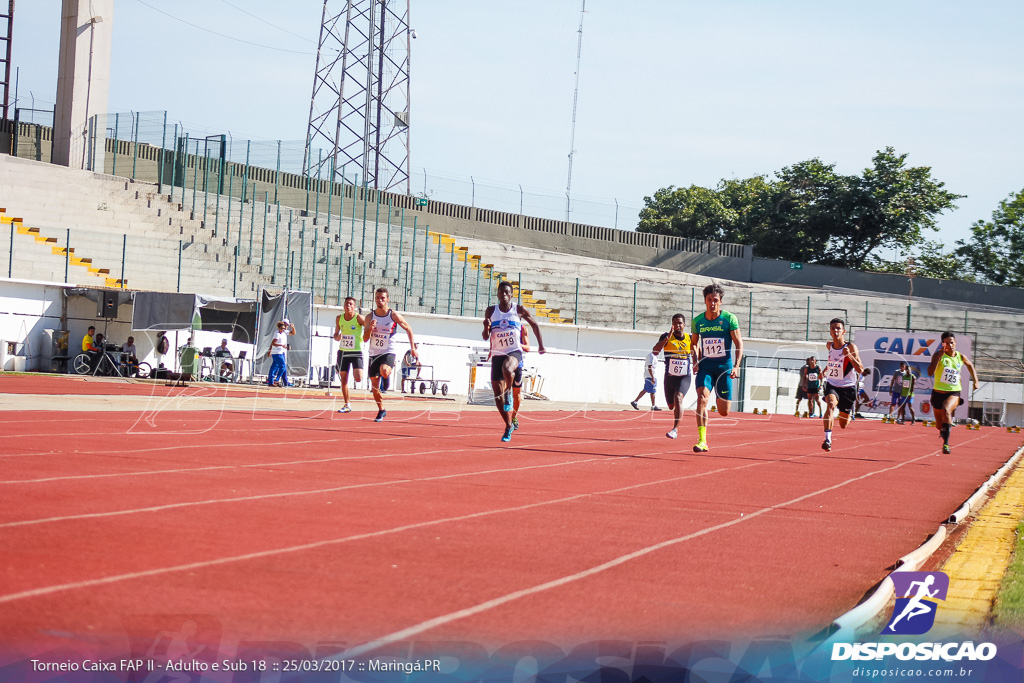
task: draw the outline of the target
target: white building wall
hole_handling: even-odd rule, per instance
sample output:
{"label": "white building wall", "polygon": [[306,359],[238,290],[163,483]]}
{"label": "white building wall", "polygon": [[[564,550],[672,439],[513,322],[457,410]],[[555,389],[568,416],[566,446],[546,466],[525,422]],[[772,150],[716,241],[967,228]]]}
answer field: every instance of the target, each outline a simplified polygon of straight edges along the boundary
{"label": "white building wall", "polygon": [[[643,361],[660,334],[620,329],[579,327],[541,323],[547,354],[540,355],[531,330],[531,352],[525,356],[527,371],[535,369],[544,380],[539,392],[551,400],[598,404],[628,404],[642,388]],[[0,340],[17,342],[16,352],[25,358],[24,367],[30,371],[49,371],[49,351],[44,330],[60,329],[63,284],[0,279]],[[742,376],[747,411],[767,409],[770,413],[791,414],[794,410],[799,368],[808,355],[824,356],[824,338],[813,342],[782,342],[749,338],[743,342],[748,365]],[[479,319],[406,312],[424,364],[433,366],[434,378],[447,381],[450,395],[465,396],[469,393],[469,354],[487,347],[481,336],[483,322]],[[155,333],[131,331],[132,305],[121,305],[116,321],[97,319],[97,304],[85,297],[68,297],[69,348],[77,352],[88,325],[94,325],[113,342],[121,344],[133,334],[142,359],[155,367]],[[331,337],[340,307],[319,305],[314,310],[313,366],[331,365],[337,347]],[[988,388],[978,395],[1006,401],[1006,423],[1020,425],[1024,419],[1024,385],[987,383]],[[224,333],[197,331],[194,338],[197,347],[218,347]],[[168,332],[173,348],[185,344],[188,331]],[[233,354],[246,349],[251,359],[256,351],[251,345],[228,341]],[[404,332],[398,330],[398,359],[409,346]],[[476,389],[483,389],[489,378],[489,369],[478,372]],[[695,392],[691,387],[683,406],[689,411],[695,404]],[[657,405],[666,406],[660,381]],[[660,379],[663,368],[660,363],[657,372]],[[737,392],[742,381],[734,380]],[[640,405],[650,405],[645,397]]]}

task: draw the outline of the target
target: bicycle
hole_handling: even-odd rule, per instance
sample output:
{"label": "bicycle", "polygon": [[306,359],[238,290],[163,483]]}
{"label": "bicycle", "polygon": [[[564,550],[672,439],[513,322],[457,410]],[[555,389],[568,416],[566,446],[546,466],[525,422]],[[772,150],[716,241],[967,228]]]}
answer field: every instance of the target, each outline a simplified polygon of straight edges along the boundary
{"label": "bicycle", "polygon": [[95,370],[91,370],[90,359],[88,353],[81,353],[73,358],[71,365],[71,369],[74,374],[81,375],[86,375],[90,374],[94,376],[101,375],[123,377],[133,376],[131,370],[135,369],[134,376],[143,379],[149,378],[152,373],[152,366],[146,362],[139,362],[136,366],[121,359],[116,363],[111,357],[110,352],[104,352]]}
{"label": "bicycle", "polygon": [[82,353],[75,357],[72,363],[72,369],[75,374],[82,375],[90,374],[94,376],[114,376],[123,377],[119,367],[119,363],[115,363],[108,352],[103,352],[94,370],[92,369],[90,356],[86,353]]}

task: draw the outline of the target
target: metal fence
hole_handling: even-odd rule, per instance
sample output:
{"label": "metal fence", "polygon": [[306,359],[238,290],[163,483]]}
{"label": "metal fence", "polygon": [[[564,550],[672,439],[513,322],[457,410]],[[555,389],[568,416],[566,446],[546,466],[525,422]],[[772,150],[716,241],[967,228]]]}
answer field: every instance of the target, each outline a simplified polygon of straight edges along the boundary
{"label": "metal fence", "polygon": [[[91,127],[89,144],[94,151],[104,146],[103,137],[122,155],[148,154],[141,149],[146,146],[214,159],[221,163],[230,163],[298,175],[303,175],[304,143],[300,140],[250,140],[234,138],[229,131],[218,131],[168,119],[167,112],[129,112],[112,112],[96,118]],[[610,228],[634,230],[642,207],[613,198],[601,199],[573,195],[568,202],[565,194],[512,183],[496,182],[420,168],[411,171],[409,194],[434,200],[510,213]],[[53,109],[41,100],[38,107],[15,107],[15,121],[46,127],[53,126]],[[136,158],[130,165],[118,156],[115,163],[107,162],[102,170],[98,165],[93,169],[134,179],[140,176]],[[363,181],[357,173],[336,167],[332,179],[359,186]],[[326,168],[322,161],[330,155],[328,150],[312,149],[311,156],[318,161],[313,168]],[[330,172],[317,172],[308,179],[328,181]],[[33,158],[50,162],[48,148],[44,158],[41,153],[32,154]],[[405,188],[395,188],[400,193],[405,193]]]}
{"label": "metal fence", "polygon": [[[480,267],[486,263],[428,233],[429,211],[412,217],[413,197],[369,190],[343,168],[334,171],[349,183],[329,183],[323,178],[301,176],[302,144],[298,142],[235,140],[228,135],[167,122],[165,112],[110,114],[103,123],[96,119],[90,157],[108,175],[158,183],[171,200],[159,222],[181,225],[181,237],[161,246],[124,233],[100,236],[49,225],[57,242],[49,247],[77,247],[76,258],[101,258],[111,280],[128,280],[133,287],[245,295],[256,287],[271,285],[312,290],[320,302],[337,303],[351,293],[369,306],[373,288],[381,284],[396,288],[395,303],[411,310],[477,316],[492,299],[497,272]],[[667,326],[667,316],[685,310],[688,297],[690,319],[704,308],[698,289],[609,273],[608,277],[582,283],[578,278],[515,272],[504,275],[520,284],[520,295],[546,300],[540,308],[557,309],[556,318],[586,324],[657,330]],[[933,323],[913,303],[873,311],[879,304],[864,298],[863,311],[835,308],[825,293],[815,293],[804,298],[787,295],[783,307],[776,296],[749,291],[732,294],[728,307],[740,320],[745,336],[800,340],[823,339],[822,321],[842,316],[850,327],[886,327],[910,330]],[[527,209],[531,194],[504,188],[499,192],[471,181],[469,202],[439,207],[457,209],[491,200],[504,211]],[[18,123],[18,155],[49,160],[51,140],[42,126]],[[16,226],[11,222],[6,268],[9,277],[33,277],[28,240],[16,241]],[[570,234],[602,238],[610,228],[560,223]],[[79,283],[69,250],[66,262],[47,278]],[[1014,345],[991,355],[1020,359],[1020,333]],[[156,286],[156,262],[176,264]],[[454,192],[461,192],[458,179],[436,176]],[[971,327],[971,313],[963,311],[963,329]],[[136,210],[155,216],[158,208],[140,207]],[[155,258],[157,249],[171,249],[166,258]],[[21,152],[31,142],[31,154]]]}

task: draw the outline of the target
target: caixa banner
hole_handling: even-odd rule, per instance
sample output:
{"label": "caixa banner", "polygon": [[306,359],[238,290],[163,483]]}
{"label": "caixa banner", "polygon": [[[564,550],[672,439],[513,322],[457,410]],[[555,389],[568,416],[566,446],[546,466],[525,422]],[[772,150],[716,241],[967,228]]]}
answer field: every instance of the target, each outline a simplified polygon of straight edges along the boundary
{"label": "caixa banner", "polygon": [[[867,373],[863,378],[860,410],[888,414],[893,405],[904,401],[911,406],[918,419],[932,419],[931,396],[934,380],[928,373],[928,366],[934,353],[941,350],[941,332],[924,332],[912,333],[896,330],[857,330],[855,341]],[[963,403],[953,412],[956,418],[967,418],[970,376],[964,367],[961,378]],[[968,335],[957,335],[957,351],[972,359],[972,337]]]}

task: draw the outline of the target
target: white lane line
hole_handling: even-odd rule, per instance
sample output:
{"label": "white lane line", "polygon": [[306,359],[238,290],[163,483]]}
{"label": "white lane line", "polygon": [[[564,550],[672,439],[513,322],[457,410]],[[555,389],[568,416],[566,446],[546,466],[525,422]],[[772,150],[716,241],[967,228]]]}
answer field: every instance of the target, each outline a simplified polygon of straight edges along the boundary
{"label": "white lane line", "polygon": [[[204,505],[251,501],[267,498],[279,498],[304,495],[315,495],[371,486],[379,486],[447,478],[514,471],[522,468],[514,468],[463,473],[420,479],[405,479],[309,490],[220,499],[210,499],[123,510],[50,517],[4,523],[0,523],[0,529],[76,520],[102,518]],[[349,456],[334,458],[289,461],[243,465],[212,466],[183,470],[187,473],[220,469],[277,467],[290,465],[336,461],[444,454],[474,450],[470,448],[453,451],[449,449],[412,453],[400,453],[366,456]],[[536,467],[560,466],[589,462],[601,462],[608,458],[646,457],[664,455],[663,449],[649,453],[637,453],[625,455],[615,455],[550,464]],[[804,440],[803,435],[785,439],[747,442],[736,445],[744,446],[785,441]],[[137,476],[150,474],[154,472],[129,472],[112,475],[83,475],[79,478],[117,476]],[[812,456],[797,456],[780,460],[760,461],[754,464],[769,464],[775,462],[785,462]],[[558,446],[591,444],[593,441],[566,442]],[[529,450],[554,450],[530,445]],[[659,437],[646,437],[641,440],[652,440]],[[17,481],[0,483],[24,483]],[[528,450],[520,447],[514,450]]]}
{"label": "white lane line", "polygon": [[[4,523],[0,523],[0,529],[47,523],[114,516],[219,503],[241,502],[269,498],[326,493],[372,485],[387,485],[397,483],[419,481],[429,481],[435,478],[420,479],[401,479],[392,481],[301,491],[222,499],[211,499],[124,510],[52,517]],[[214,470],[274,467],[342,461],[398,457],[412,457],[472,451],[477,451],[478,447],[462,449],[448,449],[411,453],[396,453],[390,454],[311,459],[240,465],[211,466],[173,470],[119,473],[96,475],[77,475],[31,480],[0,481],[0,484],[38,483],[60,480],[139,476],[166,473],[188,473]],[[655,452],[612,455],[607,455],[596,458],[563,462],[544,466],[556,466],[586,462],[602,461],[608,458],[629,458],[665,455],[664,451],[659,449]],[[553,448],[531,446],[511,450],[553,451]],[[593,440],[558,444],[559,447],[592,444]],[[802,436],[785,439],[772,439],[771,443],[783,441],[804,440]],[[441,479],[457,476],[469,476],[478,472],[471,472],[437,477]],[[513,468],[508,470],[489,470],[478,473],[485,474],[517,470]],[[756,441],[738,445],[755,445],[770,442]],[[640,441],[654,440],[660,437],[653,436],[635,440]],[[589,453],[562,453],[562,455],[592,455]]]}
{"label": "white lane line", "polygon": [[[8,453],[0,453],[0,458],[8,457],[104,455],[112,455],[109,449],[89,451],[79,451]],[[192,449],[210,449],[210,444],[198,443],[190,444],[119,450],[116,454],[159,452]],[[296,441],[245,443],[230,443],[216,446],[226,448],[283,445],[290,443],[331,443],[339,441],[341,437],[295,442]],[[464,440],[466,435],[438,433],[426,435],[388,435],[392,438],[407,439],[453,439]],[[75,437],[87,436],[106,437],[126,435],[144,437],[154,434],[122,432],[75,433]],[[558,435],[593,432],[592,427],[559,431]],[[250,435],[255,429],[250,427],[243,429],[231,429],[219,430],[218,434],[229,432],[244,432]],[[592,439],[591,441],[578,443],[609,442],[620,442],[625,439]],[[257,431],[294,431],[294,425],[287,428],[259,429]],[[493,431],[490,426],[476,425],[461,425],[465,427],[484,429],[489,433]],[[543,433],[522,434],[520,438],[528,436],[553,436]],[[21,436],[42,437],[52,437],[52,433]],[[332,434],[339,434],[343,437],[347,432],[336,431]],[[380,440],[379,436],[360,441]],[[324,426],[325,431],[329,428]]]}
{"label": "white lane line", "polygon": [[[19,521],[0,524],[0,529],[21,527],[49,523],[111,517],[143,513],[149,513],[205,505],[222,504],[284,498],[298,496],[317,495],[357,489],[442,480],[463,477],[506,473],[534,469],[568,466],[590,462],[621,462],[619,458],[611,459],[604,456],[599,458],[507,468],[467,472],[415,479],[404,478],[379,482],[372,482],[309,490],[284,492],[176,503],[141,508],[53,517]],[[402,454],[395,454],[381,457],[394,457]]]}
{"label": "white lane line", "polygon": [[590,577],[633,560],[672,546],[748,521],[769,512],[789,506],[867,478],[904,467],[919,460],[930,458],[934,454],[928,454],[893,466],[873,471],[789,500],[775,505],[768,506],[726,522],[642,548],[582,571],[514,592],[459,610],[427,620],[381,637],[335,656],[330,659],[343,659],[354,658],[454,621],[477,615],[513,601]]}
{"label": "white lane line", "polygon": [[[37,588],[0,596],[0,604],[63,592],[106,585],[170,573],[193,570],[311,550],[338,544],[379,537],[411,530],[575,501],[581,499],[614,494],[649,486],[669,483],[764,465],[774,461],[765,461],[663,479],[604,491],[576,494],[558,499],[409,524],[382,530],[288,547],[178,565]],[[381,647],[387,644],[455,620],[474,615],[505,603],[586,577],[655,551],[761,515],[765,512],[786,506],[871,476],[899,468],[928,456],[924,456],[894,466],[874,471],[793,499],[700,531],[643,548],[584,571],[484,602],[472,607],[428,620],[388,635],[344,653],[343,657],[352,657]],[[620,458],[611,462],[626,462]]]}
{"label": "white lane line", "polygon": [[[300,464],[312,464],[342,460],[353,460],[370,458],[445,454],[471,451],[475,452],[482,449],[501,450],[499,446],[480,445],[469,448],[414,452],[406,451],[373,456],[350,456],[334,458],[306,459],[265,463],[219,465],[161,470],[128,471],[86,475],[69,475],[31,479],[0,481],[0,485],[6,485],[87,479],[136,476],[147,476],[153,474],[184,473],[239,468],[277,467]],[[227,445],[222,448],[247,448],[258,447],[262,448],[285,445],[320,444],[327,445],[343,443],[345,445],[380,442],[382,438],[350,439],[340,438],[299,441],[265,442]],[[109,450],[71,453],[67,455],[115,455],[119,458],[129,453],[142,453],[185,450],[190,448],[199,449],[209,449],[210,445],[200,444],[183,446],[175,446],[120,450],[113,454]],[[594,440],[579,441],[555,444],[558,447],[594,444]],[[545,447],[534,445],[527,450],[557,450],[553,447]],[[631,443],[658,439],[652,436],[633,439]],[[439,436],[438,439],[453,438],[464,440],[465,436]],[[571,455],[594,455],[588,452],[565,453]],[[525,450],[513,447],[505,450]]]}
{"label": "white lane line", "polygon": [[[556,499],[415,523],[334,539],[313,542],[305,544],[167,567],[43,587],[0,596],[0,604],[26,598],[42,596],[65,591],[104,585],[128,580],[197,569],[315,549],[331,545],[368,539],[453,522],[457,522],[511,512],[515,512],[544,506],[569,502],[586,498],[619,493],[639,488],[700,477],[723,472],[757,466],[764,463],[753,463],[734,468],[726,468],[654,481],[603,491],[576,494]],[[622,458],[610,462],[625,462]],[[538,467],[550,467],[558,465],[546,465]],[[607,457],[596,460],[607,461]],[[450,477],[459,475],[446,475]]]}

